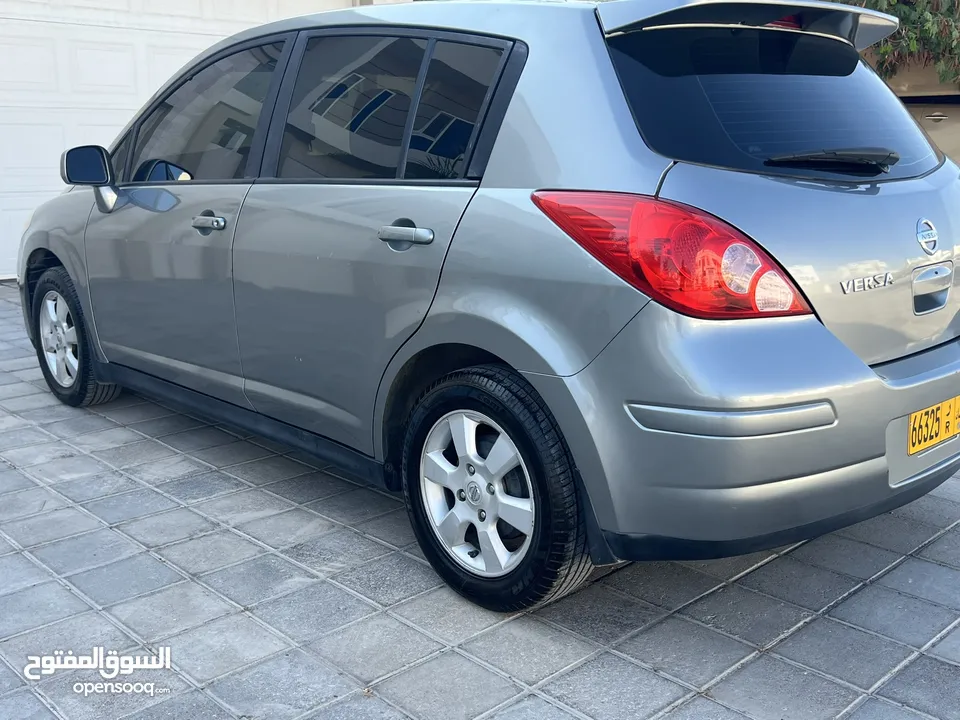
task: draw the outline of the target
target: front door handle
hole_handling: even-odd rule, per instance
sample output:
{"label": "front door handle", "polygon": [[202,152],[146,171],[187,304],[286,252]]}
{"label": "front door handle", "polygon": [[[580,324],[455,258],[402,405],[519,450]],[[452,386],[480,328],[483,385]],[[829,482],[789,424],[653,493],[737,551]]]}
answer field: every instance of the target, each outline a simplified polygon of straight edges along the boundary
{"label": "front door handle", "polygon": [[388,243],[425,245],[433,243],[434,238],[434,234],[433,230],[426,228],[411,227],[394,225],[388,225],[380,228],[378,235],[380,240]]}
{"label": "front door handle", "polygon": [[212,230],[223,231],[226,227],[226,218],[209,215],[201,215],[193,218],[192,222],[192,226],[197,229]]}

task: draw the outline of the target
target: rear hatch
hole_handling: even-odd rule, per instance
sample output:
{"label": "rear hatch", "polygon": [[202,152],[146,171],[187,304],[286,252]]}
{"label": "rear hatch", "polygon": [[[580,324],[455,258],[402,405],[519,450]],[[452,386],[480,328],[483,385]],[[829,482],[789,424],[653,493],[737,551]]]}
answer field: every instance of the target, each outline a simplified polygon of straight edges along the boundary
{"label": "rear hatch", "polygon": [[960,183],[956,166],[944,160],[894,94],[856,52],[897,27],[893,19],[842,5],[708,2],[676,6],[630,23],[630,0],[602,5],[598,11],[615,68],[640,132],[652,150],[679,162],[666,175],[658,197],[696,206],[728,222],[756,241],[788,271],[824,324],[866,363],[877,364],[953,339],[960,333],[960,293],[955,286],[954,255],[960,231]]}

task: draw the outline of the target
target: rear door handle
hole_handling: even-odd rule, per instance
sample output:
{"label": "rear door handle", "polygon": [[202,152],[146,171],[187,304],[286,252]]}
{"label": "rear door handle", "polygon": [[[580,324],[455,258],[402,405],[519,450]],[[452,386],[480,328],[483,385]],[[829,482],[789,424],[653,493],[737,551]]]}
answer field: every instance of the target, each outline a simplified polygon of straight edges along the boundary
{"label": "rear door handle", "polygon": [[948,118],[948,116],[940,112],[936,112],[931,114],[924,116],[924,119],[933,121],[934,122],[940,122]]}
{"label": "rear door handle", "polygon": [[220,231],[224,230],[226,226],[226,222],[225,218],[221,217],[205,215],[201,215],[193,218],[192,222],[192,226],[197,229],[215,230]]}
{"label": "rear door handle", "polygon": [[411,227],[391,225],[381,227],[378,233],[378,237],[382,241],[390,243],[406,243],[422,245],[427,245],[432,243],[434,239],[434,234],[433,230],[426,228]]}

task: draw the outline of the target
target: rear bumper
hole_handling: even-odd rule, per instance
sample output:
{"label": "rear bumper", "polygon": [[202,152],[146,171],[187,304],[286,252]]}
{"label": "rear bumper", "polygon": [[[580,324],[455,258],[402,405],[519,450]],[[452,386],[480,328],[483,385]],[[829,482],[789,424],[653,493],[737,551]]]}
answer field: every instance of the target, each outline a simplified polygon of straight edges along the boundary
{"label": "rear bumper", "polygon": [[960,395],[960,343],[954,342],[874,369],[864,364],[813,317],[727,322],[694,321],[650,302],[583,372],[563,378],[528,375],[558,419],[579,469],[602,539],[615,557],[623,560],[712,558],[740,554],[807,539],[891,510],[927,493],[960,469],[960,436],[915,455],[907,455],[908,414]]}

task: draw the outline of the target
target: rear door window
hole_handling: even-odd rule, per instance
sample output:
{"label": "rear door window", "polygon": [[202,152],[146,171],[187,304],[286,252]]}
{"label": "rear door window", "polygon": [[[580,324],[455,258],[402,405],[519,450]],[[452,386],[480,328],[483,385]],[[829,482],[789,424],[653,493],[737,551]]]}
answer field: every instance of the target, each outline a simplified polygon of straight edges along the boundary
{"label": "rear door window", "polygon": [[771,166],[768,160],[798,153],[864,148],[893,150],[901,158],[884,173],[876,173],[876,179],[908,178],[925,174],[939,165],[940,158],[900,101],[849,44],[834,38],[775,28],[673,27],[627,33],[608,39],[611,56],[622,86],[643,138],[654,151],[675,160],[751,172],[850,180],[850,174],[833,171],[822,166]]}

